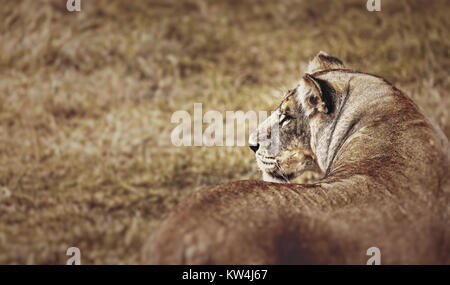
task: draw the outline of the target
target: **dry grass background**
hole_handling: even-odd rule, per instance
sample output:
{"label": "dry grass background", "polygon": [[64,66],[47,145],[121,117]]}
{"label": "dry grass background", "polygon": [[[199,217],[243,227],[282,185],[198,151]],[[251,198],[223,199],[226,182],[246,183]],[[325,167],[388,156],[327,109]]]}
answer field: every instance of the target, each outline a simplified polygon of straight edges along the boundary
{"label": "dry grass background", "polygon": [[253,0],[237,1],[155,0],[148,1],[82,0],[82,13],[68,13],[65,9],[66,1],[4,0],[0,7],[0,264],[65,264],[65,250],[74,245],[81,249],[83,264],[134,264],[139,262],[139,252],[144,238],[179,200],[198,187],[240,179],[259,179],[252,153],[245,147],[176,148],[170,145],[170,133],[175,125],[170,123],[171,114],[178,109],[193,112],[193,102],[202,102],[204,110],[269,110],[275,107],[283,91],[293,86],[310,58],[321,49],[342,58],[350,67],[386,77],[413,98],[425,112],[439,123],[446,135],[450,136],[449,99],[450,5],[445,1],[382,1],[382,12],[370,13],[365,9],[365,0],[343,1],[265,1]]}

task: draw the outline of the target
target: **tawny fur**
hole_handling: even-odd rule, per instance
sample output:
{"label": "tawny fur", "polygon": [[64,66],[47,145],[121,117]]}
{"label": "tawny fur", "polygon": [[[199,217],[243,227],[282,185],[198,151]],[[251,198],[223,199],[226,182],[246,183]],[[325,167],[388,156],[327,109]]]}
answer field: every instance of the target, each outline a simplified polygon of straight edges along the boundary
{"label": "tawny fur", "polygon": [[448,139],[418,109],[412,101],[382,78],[346,69],[339,60],[320,52],[310,65],[309,71],[314,78],[326,82],[335,90],[334,109],[328,113],[319,111],[308,117],[310,136],[308,148],[315,154],[312,158],[325,177],[311,184],[285,184],[257,181],[241,181],[206,188],[194,193],[175,210],[150,237],[143,251],[143,262],[151,264],[365,264],[368,258],[366,251],[372,245],[381,249],[381,264],[450,264],[450,153]]}

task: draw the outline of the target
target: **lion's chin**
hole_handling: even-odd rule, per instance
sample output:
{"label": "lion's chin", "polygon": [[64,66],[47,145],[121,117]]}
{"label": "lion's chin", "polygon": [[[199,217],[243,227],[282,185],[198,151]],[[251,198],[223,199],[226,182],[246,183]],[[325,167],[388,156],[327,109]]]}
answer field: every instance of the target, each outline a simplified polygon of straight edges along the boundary
{"label": "lion's chin", "polygon": [[323,178],[324,175],[319,171],[313,170],[306,170],[301,172],[293,174],[288,174],[282,175],[276,172],[270,172],[262,171],[262,175],[263,181],[269,182],[280,183],[286,183],[305,184],[309,184],[314,183]]}
{"label": "lion's chin", "polygon": [[280,175],[276,173],[272,172],[267,172],[263,171],[263,181],[269,182],[282,183],[290,183],[290,180],[294,177],[291,175]]}

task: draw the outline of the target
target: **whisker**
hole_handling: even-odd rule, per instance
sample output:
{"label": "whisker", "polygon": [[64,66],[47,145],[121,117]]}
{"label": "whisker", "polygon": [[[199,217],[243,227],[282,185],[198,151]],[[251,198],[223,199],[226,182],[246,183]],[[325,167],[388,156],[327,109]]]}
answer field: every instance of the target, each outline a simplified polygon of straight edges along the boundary
{"label": "whisker", "polygon": [[281,173],[282,178],[289,184],[290,184],[290,183],[289,179],[285,176],[284,170],[282,168],[279,164],[277,160],[275,163],[275,164],[279,169]]}

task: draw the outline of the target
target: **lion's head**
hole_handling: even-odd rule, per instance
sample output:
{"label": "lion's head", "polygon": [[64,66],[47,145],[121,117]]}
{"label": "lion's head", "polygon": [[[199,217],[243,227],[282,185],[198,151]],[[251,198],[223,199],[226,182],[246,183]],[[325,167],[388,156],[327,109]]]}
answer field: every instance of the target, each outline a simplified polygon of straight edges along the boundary
{"label": "lion's head", "polygon": [[318,176],[322,176],[324,170],[320,168],[315,154],[311,146],[311,124],[318,125],[312,121],[322,120],[321,121],[331,120],[330,114],[334,111],[332,96],[337,92],[325,82],[314,77],[315,73],[331,69],[345,69],[344,64],[338,59],[321,52],[310,62],[307,71],[296,87],[289,91],[278,107],[250,136],[249,144],[251,149],[255,152],[258,166],[262,172],[264,181],[277,182],[290,182],[306,173],[314,173]]}

